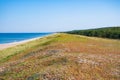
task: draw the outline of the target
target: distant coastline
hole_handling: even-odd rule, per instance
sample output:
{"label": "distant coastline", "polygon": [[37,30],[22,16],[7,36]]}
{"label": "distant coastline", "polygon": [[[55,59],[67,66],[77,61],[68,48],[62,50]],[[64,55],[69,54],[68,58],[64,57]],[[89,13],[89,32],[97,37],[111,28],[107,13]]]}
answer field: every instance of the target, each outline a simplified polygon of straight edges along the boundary
{"label": "distant coastline", "polygon": [[0,44],[4,44],[8,43],[17,42],[29,39],[40,37],[50,34],[52,33],[0,33]]}
{"label": "distant coastline", "polygon": [[[0,43],[0,50],[2,50],[10,47],[14,47],[14,46],[22,44],[30,41],[37,40],[38,39],[49,35],[53,33],[45,33],[45,34],[40,36],[26,39],[14,42],[4,43]],[[0,32],[0,34],[1,34],[1,33]],[[27,34],[27,33],[26,32],[26,34]],[[43,34],[43,33],[42,32],[42,34]]]}

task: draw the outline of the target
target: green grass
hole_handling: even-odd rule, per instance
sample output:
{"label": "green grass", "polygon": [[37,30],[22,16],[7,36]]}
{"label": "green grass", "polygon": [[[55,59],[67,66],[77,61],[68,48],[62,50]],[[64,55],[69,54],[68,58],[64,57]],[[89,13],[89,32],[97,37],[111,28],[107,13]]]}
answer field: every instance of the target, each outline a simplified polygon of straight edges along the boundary
{"label": "green grass", "polygon": [[3,50],[0,51],[0,79],[7,80],[55,80],[53,79],[60,80],[71,80],[69,79],[78,80],[119,80],[119,75],[120,69],[119,71],[120,57],[120,42],[119,40],[105,39],[100,38],[90,37],[75,35],[61,33],[57,33],[57,34],[50,35],[46,37],[32,41],[29,42],[24,44],[13,47]]}

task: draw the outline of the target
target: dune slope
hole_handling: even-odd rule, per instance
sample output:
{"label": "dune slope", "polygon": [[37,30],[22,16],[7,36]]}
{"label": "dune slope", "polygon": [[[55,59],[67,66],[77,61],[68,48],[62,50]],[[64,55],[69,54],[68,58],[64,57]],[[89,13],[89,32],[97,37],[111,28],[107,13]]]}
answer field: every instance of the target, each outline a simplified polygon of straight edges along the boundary
{"label": "dune slope", "polygon": [[120,71],[120,41],[118,40],[106,39],[91,37],[82,36],[78,35],[67,34],[61,33],[57,33],[59,34],[56,34],[45,37],[32,41],[3,50],[0,51],[0,80],[119,80],[120,76],[119,77]]}

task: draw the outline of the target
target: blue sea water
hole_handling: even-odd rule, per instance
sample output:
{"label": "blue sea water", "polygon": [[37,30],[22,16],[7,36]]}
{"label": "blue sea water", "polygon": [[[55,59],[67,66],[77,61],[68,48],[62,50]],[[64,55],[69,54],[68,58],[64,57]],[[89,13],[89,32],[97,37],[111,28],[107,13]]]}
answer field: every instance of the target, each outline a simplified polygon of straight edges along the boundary
{"label": "blue sea water", "polygon": [[45,35],[53,34],[51,33],[0,33],[0,44],[8,43],[21,41],[24,40],[30,39],[38,37],[47,36]]}

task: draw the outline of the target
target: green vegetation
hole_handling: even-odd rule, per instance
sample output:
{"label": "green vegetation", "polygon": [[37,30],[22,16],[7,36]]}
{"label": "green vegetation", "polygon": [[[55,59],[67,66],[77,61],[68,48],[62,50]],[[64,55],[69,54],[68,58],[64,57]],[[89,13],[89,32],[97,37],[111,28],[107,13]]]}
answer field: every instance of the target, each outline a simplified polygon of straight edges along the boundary
{"label": "green vegetation", "polygon": [[88,37],[79,35],[68,34],[62,33],[59,33],[55,34],[32,41],[13,47],[6,49],[0,51],[0,80],[99,80],[119,80],[120,76],[119,75],[120,70],[119,67],[120,61],[119,63],[120,57],[120,42],[119,40],[105,39],[92,37]]}
{"label": "green vegetation", "polygon": [[67,33],[73,34],[77,34],[81,35],[90,36],[100,37],[107,38],[116,39],[120,39],[120,27],[107,27],[109,28],[104,28],[92,29],[84,30],[80,30],[68,31]]}

